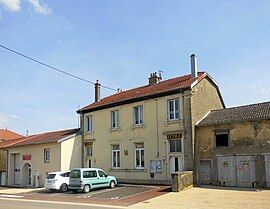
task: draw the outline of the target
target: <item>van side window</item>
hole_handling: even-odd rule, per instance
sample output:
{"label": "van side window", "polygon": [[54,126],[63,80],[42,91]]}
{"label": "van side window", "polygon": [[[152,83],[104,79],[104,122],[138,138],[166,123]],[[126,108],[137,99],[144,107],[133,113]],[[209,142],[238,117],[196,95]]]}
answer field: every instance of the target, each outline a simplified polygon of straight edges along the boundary
{"label": "van side window", "polygon": [[92,178],[97,177],[97,172],[95,171],[83,171],[83,178]]}
{"label": "van side window", "polygon": [[106,177],[106,175],[103,171],[99,170],[98,169],[98,173],[100,177]]}

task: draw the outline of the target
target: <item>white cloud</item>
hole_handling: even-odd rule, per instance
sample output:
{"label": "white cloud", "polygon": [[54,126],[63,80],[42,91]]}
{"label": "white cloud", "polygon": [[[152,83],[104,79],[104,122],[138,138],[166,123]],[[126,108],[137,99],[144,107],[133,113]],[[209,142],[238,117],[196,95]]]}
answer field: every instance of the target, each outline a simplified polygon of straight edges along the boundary
{"label": "white cloud", "polygon": [[38,14],[51,14],[51,9],[45,4],[39,0],[26,0],[34,6],[34,11]]}
{"label": "white cloud", "polygon": [[[40,14],[50,14],[52,13],[50,8],[41,0],[25,0],[28,1],[34,8],[35,13]],[[21,7],[21,0],[0,0],[0,6],[2,5],[7,9],[11,11],[17,12],[20,11]]]}
{"label": "white cloud", "polygon": [[6,128],[8,123],[8,122],[19,119],[19,116],[15,115],[6,114],[1,112],[0,113],[0,128]]}
{"label": "white cloud", "polygon": [[11,11],[18,11],[20,10],[20,6],[21,0],[0,0],[0,5],[4,5],[4,7]]}

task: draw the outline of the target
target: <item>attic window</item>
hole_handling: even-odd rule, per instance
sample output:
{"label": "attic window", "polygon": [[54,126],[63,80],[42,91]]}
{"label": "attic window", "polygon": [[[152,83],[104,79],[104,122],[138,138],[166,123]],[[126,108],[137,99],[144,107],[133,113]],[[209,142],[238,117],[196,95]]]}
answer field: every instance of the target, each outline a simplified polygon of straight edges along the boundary
{"label": "attic window", "polygon": [[221,132],[217,132],[215,133],[215,137],[216,147],[228,147],[229,145],[229,132],[227,131],[223,131]]}

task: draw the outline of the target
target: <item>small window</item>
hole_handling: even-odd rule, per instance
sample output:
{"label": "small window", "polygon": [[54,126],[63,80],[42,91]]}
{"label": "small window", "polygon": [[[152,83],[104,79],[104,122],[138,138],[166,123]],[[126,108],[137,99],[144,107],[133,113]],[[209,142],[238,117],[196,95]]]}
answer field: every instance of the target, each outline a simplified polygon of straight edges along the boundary
{"label": "small window", "polygon": [[180,118],[179,109],[179,99],[172,99],[174,100],[169,100],[168,103],[168,120],[178,120]]}
{"label": "small window", "polygon": [[228,147],[229,145],[229,133],[227,132],[220,132],[215,134],[216,147]]}
{"label": "small window", "polygon": [[46,178],[47,179],[54,179],[56,175],[57,174],[48,174]]}
{"label": "small window", "polygon": [[92,146],[94,145],[90,145],[90,144],[86,146],[86,156],[91,157],[93,154],[93,147]]}
{"label": "small window", "polygon": [[93,130],[93,122],[92,115],[88,116],[86,116],[86,129],[88,132],[92,132]]}
{"label": "small window", "polygon": [[112,168],[120,168],[120,146],[119,144],[117,145],[112,145]]}
{"label": "small window", "polygon": [[142,106],[138,106],[134,107],[134,125],[142,125],[143,123],[143,106],[141,105]]}
{"label": "small window", "polygon": [[145,167],[144,152],[144,143],[135,143],[135,167],[138,169],[143,169]]}
{"label": "small window", "polygon": [[169,140],[170,148],[170,152],[182,152],[181,139],[178,139],[174,140]]}
{"label": "small window", "polygon": [[112,129],[119,128],[119,111],[117,110],[115,111],[111,111],[111,127]]}
{"label": "small window", "polygon": [[106,173],[100,170],[98,170],[99,177],[106,177],[107,176]]}
{"label": "small window", "polygon": [[50,150],[51,149],[48,148],[44,149],[44,161],[45,163],[49,163],[50,161]]}
{"label": "small window", "polygon": [[60,174],[61,177],[69,177],[70,173],[71,172],[68,172]]}

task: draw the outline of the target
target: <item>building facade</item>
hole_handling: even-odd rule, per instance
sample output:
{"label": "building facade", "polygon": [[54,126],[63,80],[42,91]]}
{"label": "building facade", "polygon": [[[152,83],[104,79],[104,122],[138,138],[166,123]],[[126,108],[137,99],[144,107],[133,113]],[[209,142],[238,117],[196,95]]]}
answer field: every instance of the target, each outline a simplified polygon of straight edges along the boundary
{"label": "building facade", "polygon": [[6,149],[8,153],[8,185],[12,186],[35,187],[43,187],[45,178],[49,172],[60,171],[66,171],[77,167],[81,167],[81,137],[79,129],[70,129],[68,130],[57,131],[38,134],[22,138],[22,140],[14,144],[6,146]]}
{"label": "building facade", "polygon": [[204,184],[210,184],[224,186],[251,187],[270,187],[270,102],[263,103],[212,111],[196,125],[196,157],[195,157],[197,176],[196,180],[199,185]]}
{"label": "building facade", "polygon": [[0,185],[5,185],[6,183],[7,174],[6,176],[7,166],[7,152],[4,148],[4,146],[13,142],[17,140],[17,139],[22,137],[21,135],[12,131],[5,129],[0,129]]}
{"label": "building facade", "polygon": [[209,75],[203,72],[197,73],[196,58],[193,54],[191,58],[192,70],[191,74],[162,81],[156,73],[151,73],[148,85],[117,93],[106,98],[100,99],[100,84],[97,82],[95,86],[95,102],[77,111],[81,118],[81,126],[84,145],[82,162],[85,167],[99,167],[115,176],[122,182],[147,183],[163,183],[168,184],[171,180],[171,173],[177,171],[193,170],[194,166],[194,134],[196,122],[212,109],[216,109],[225,108],[217,85]]}

